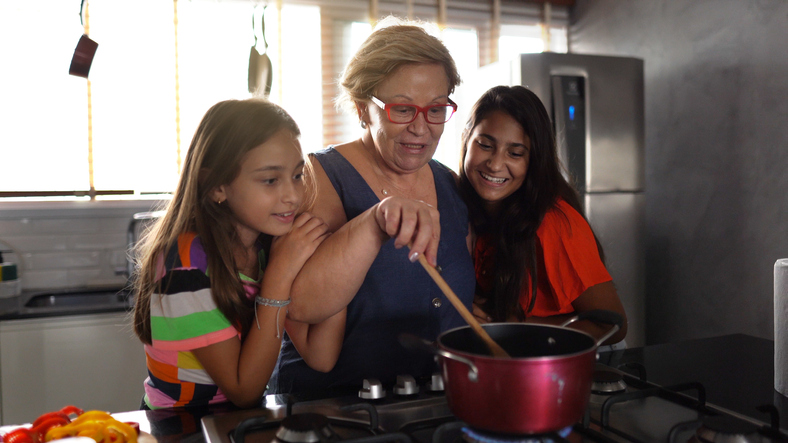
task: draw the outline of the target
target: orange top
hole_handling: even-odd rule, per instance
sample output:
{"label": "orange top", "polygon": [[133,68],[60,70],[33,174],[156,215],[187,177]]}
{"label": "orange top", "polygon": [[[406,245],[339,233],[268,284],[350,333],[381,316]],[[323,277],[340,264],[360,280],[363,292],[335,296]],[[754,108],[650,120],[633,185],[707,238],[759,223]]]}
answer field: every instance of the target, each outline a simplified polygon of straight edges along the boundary
{"label": "orange top", "polygon": [[[571,303],[589,287],[613,280],[601,260],[591,228],[582,215],[560,198],[554,207],[547,212],[537,231],[538,242],[537,247],[537,294],[533,309],[527,316],[543,317],[574,312]],[[484,235],[476,240],[474,260],[478,285],[485,294],[491,292],[494,273],[494,246],[490,244],[490,235]],[[521,293],[520,302],[524,313],[528,309],[531,287],[530,278],[527,274]]]}

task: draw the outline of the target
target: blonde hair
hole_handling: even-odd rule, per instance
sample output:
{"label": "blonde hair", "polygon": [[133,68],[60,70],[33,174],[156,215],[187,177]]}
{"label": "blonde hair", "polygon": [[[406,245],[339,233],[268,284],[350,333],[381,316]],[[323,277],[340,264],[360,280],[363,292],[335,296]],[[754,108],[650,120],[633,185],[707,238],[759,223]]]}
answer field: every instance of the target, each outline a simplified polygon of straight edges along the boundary
{"label": "blonde hair", "polygon": [[431,35],[426,31],[423,23],[415,21],[407,21],[390,16],[380,22],[376,28],[361,46],[346,66],[339,81],[341,91],[336,100],[337,106],[355,114],[355,102],[366,100],[374,94],[377,87],[383,80],[400,66],[408,64],[427,64],[436,63],[442,65],[446,73],[449,85],[448,95],[452,93],[461,80],[454,61],[445,45],[437,38]]}
{"label": "blonde hair", "polygon": [[[300,130],[290,115],[279,106],[264,99],[220,101],[206,112],[193,137],[176,190],[166,209],[166,213],[141,239],[136,248],[137,263],[133,286],[135,296],[134,321],[135,331],[143,342],[151,344],[150,307],[151,294],[162,289],[157,272],[157,261],[176,243],[180,234],[196,231],[208,258],[212,295],[219,309],[232,324],[242,332],[246,332],[252,320],[253,310],[249,301],[244,295],[243,287],[236,268],[233,251],[239,243],[234,226],[234,217],[227,205],[218,204],[212,200],[212,191],[219,186],[232,182],[239,174],[243,157],[248,152],[264,143],[282,129],[288,130],[294,137],[300,136]],[[314,180],[309,177],[306,187],[313,186]],[[307,169],[305,176],[312,177]]]}

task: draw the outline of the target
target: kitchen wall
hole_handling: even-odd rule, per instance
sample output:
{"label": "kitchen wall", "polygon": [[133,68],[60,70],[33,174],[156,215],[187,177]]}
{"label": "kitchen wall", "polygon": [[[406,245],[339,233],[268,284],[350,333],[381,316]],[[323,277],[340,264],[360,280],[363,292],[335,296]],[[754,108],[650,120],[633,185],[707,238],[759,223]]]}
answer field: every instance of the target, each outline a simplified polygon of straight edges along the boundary
{"label": "kitchen wall", "polygon": [[133,213],[151,210],[159,201],[144,200],[140,201],[104,201],[100,202],[78,201],[43,202],[0,202],[0,250],[14,250],[14,253],[4,254],[4,260],[18,263],[23,290],[56,289],[94,287],[119,287],[125,285],[127,239],[126,234]]}
{"label": "kitchen wall", "polygon": [[773,338],[773,265],[777,259],[788,257],[788,57],[788,3],[784,0],[673,0],[626,1],[614,0],[578,0],[571,13],[569,52],[640,57],[645,60],[647,247],[647,343],[657,343],[735,333]]}

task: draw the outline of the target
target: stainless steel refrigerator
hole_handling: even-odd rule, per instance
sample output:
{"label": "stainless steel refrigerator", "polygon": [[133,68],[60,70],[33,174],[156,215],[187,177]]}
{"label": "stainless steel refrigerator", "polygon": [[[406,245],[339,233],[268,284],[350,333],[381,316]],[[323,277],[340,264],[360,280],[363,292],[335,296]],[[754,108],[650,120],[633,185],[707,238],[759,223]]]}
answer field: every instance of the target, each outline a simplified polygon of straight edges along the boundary
{"label": "stainless steel refrigerator", "polygon": [[459,118],[464,119],[475,100],[488,88],[500,84],[526,86],[539,96],[551,116],[556,134],[560,159],[574,179],[585,206],[586,214],[605,251],[607,268],[611,274],[628,316],[629,328],[626,341],[629,346],[645,345],[645,256],[644,97],[643,60],[635,58],[557,53],[522,54],[515,60],[489,64],[465,79],[465,86],[458,91],[460,102]]}

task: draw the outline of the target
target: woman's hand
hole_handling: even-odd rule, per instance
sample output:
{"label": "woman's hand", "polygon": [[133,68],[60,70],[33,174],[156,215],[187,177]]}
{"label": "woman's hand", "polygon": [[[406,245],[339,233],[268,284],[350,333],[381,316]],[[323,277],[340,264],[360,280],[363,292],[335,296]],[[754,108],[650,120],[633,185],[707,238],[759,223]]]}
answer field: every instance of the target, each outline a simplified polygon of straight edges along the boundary
{"label": "woman's hand", "polygon": [[436,267],[437,263],[437,253],[440,234],[440,226],[439,213],[437,209],[423,201],[408,199],[401,197],[388,197],[376,205],[374,209],[374,216],[380,229],[390,237],[395,238],[395,247],[400,248],[410,244],[409,259],[414,263],[420,254],[424,254],[429,263]]}
{"label": "woman's hand", "polygon": [[[270,259],[267,268],[274,266],[280,266],[278,271],[291,272],[293,279],[317,248],[328,235],[327,226],[321,219],[307,212],[300,214],[295,220],[289,233],[273,239],[270,251]],[[282,274],[277,274],[279,279]]]}

